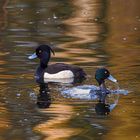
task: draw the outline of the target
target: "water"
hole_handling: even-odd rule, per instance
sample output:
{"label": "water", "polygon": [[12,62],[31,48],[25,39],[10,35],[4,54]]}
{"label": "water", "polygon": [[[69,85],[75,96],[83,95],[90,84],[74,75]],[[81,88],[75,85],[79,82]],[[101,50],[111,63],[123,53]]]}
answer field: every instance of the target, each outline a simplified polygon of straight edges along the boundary
{"label": "water", "polygon": [[[140,40],[139,36],[140,32],[140,22],[139,1],[134,2],[130,0],[126,1],[116,1],[110,0],[105,2],[98,0],[61,1],[51,0],[42,0],[38,1],[34,0],[1,0],[0,3],[0,86],[0,140],[20,140],[24,139],[31,140],[59,140],[57,139],[84,140],[93,139],[97,140],[101,139],[108,140],[122,140],[126,139],[133,140],[140,138],[139,132],[140,128],[139,124],[140,117],[139,108],[140,102],[139,95],[140,55]],[[37,102],[41,101],[39,86],[34,79],[34,73],[39,61],[31,61],[27,59],[39,43],[46,43],[52,45],[56,53],[51,60],[51,63],[56,62],[63,62],[80,66],[85,70],[88,75],[88,79],[81,84],[70,85],[64,84],[48,84],[48,91],[51,97],[50,107],[45,109],[39,109]],[[95,69],[101,66],[106,66],[117,79],[121,89],[131,91],[128,95],[120,95],[117,105],[108,116],[98,116],[95,112],[95,107],[96,101],[65,98],[60,91],[63,88],[85,85],[97,84],[94,78]]]}

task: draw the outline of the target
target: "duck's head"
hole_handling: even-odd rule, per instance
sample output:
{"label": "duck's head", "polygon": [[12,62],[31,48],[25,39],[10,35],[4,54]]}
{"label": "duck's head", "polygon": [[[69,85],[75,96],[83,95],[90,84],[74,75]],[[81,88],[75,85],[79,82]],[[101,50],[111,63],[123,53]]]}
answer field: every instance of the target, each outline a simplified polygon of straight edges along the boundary
{"label": "duck's head", "polygon": [[34,53],[30,56],[27,58],[32,59],[39,58],[40,59],[40,63],[41,67],[46,67],[48,63],[51,56],[51,51],[54,55],[55,54],[51,47],[48,45],[41,45],[36,48],[36,52]]}
{"label": "duck's head", "polygon": [[106,68],[101,68],[97,69],[95,74],[95,78],[99,84],[99,85],[103,84],[106,79],[110,80],[111,81],[116,83],[117,81],[110,73]]}

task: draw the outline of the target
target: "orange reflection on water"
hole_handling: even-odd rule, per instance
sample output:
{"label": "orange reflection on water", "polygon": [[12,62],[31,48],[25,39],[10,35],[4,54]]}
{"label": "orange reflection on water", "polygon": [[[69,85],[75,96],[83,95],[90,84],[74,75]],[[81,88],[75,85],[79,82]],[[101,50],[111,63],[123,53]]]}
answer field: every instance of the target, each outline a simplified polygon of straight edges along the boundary
{"label": "orange reflection on water", "polygon": [[[137,86],[139,79],[139,64],[140,60],[139,53],[140,51],[139,46],[140,44],[139,39],[140,29],[139,31],[140,25],[139,9],[140,1],[138,0],[134,1],[130,0],[126,1],[119,0],[115,1],[114,0],[110,0],[110,3],[108,9],[108,15],[109,35],[106,41],[107,41],[106,52],[111,56],[108,60],[108,62],[112,67],[111,66],[112,71],[116,73],[116,75],[121,82],[123,82],[123,85],[127,85],[126,89],[127,88],[130,92],[131,91],[127,97],[121,97],[119,104],[120,108],[116,109],[111,121],[110,122],[109,126],[112,126],[110,130],[103,139],[107,140],[133,140],[138,139],[140,138],[139,133],[139,100],[136,95],[139,95],[139,86],[132,90],[132,87]],[[134,100],[135,104],[132,104]]]}
{"label": "orange reflection on water", "polygon": [[114,1],[116,0],[110,0],[110,2],[108,8],[108,16],[109,34],[109,42],[114,42],[117,44],[123,44],[121,43],[130,44],[139,44],[140,36],[139,38],[140,30],[140,14],[139,9],[140,1],[138,0],[134,1],[130,0],[127,1],[127,4],[125,0],[120,0]]}
{"label": "orange reflection on water", "polygon": [[68,19],[64,21],[64,25],[65,24],[69,27],[68,32],[66,32],[64,33],[68,36],[72,36],[78,38],[80,38],[72,43],[74,44],[79,44],[99,41],[100,39],[99,33],[100,35],[102,32],[102,25],[96,22],[98,16],[100,15],[101,11],[101,7],[102,7],[101,3],[98,3],[98,1],[92,0],[78,0],[80,1],[73,0],[72,3],[75,7],[75,9],[76,9],[71,18]]}
{"label": "orange reflection on water", "polygon": [[[94,57],[89,56],[96,53],[95,49],[91,51],[87,46],[87,48],[85,47],[86,43],[94,43],[99,41],[103,39],[104,38],[100,35],[104,32],[104,24],[100,24],[98,21],[98,18],[96,17],[100,17],[102,16],[102,12],[104,12],[102,9],[104,5],[98,1],[96,0],[73,0],[72,3],[72,4],[75,9],[75,10],[69,18],[63,21],[64,25],[67,27],[65,31],[64,30],[64,35],[68,37],[72,37],[74,39],[68,42],[64,42],[58,45],[58,47],[63,49],[66,52],[58,52],[58,56],[64,56],[70,59],[73,59],[68,63],[74,62],[78,63],[95,62],[99,61],[99,59]],[[86,55],[86,57],[83,57],[83,55]]]}
{"label": "orange reflection on water", "polygon": [[0,74],[0,77],[3,79],[13,79],[17,77],[15,75],[11,75],[5,74],[4,75]]}
{"label": "orange reflection on water", "polygon": [[0,104],[0,133],[4,132],[11,127],[10,126],[10,125],[8,117],[8,112],[6,108],[1,106]]}
{"label": "orange reflection on water", "polygon": [[[139,120],[136,120],[133,115],[139,112],[135,112],[134,107],[135,106],[131,107],[130,105],[128,106],[124,105],[127,104],[123,102],[121,106],[122,107],[115,111],[118,113],[116,113],[112,116],[113,120],[109,122],[112,123],[115,127],[112,126],[111,130],[104,136],[104,140],[132,140],[139,139],[140,135],[139,134]],[[139,110],[139,107],[136,109]],[[111,127],[111,124],[110,125]]]}
{"label": "orange reflection on water", "polygon": [[34,128],[35,131],[39,131],[42,134],[46,136],[45,140],[55,140],[61,138],[67,138],[71,136],[76,135],[79,131],[79,129],[74,128],[70,128],[67,124],[70,120],[73,114],[73,110],[72,106],[59,104],[53,104],[51,107],[45,110],[41,111],[42,112],[46,114],[51,114],[54,116],[50,118],[50,119],[43,123],[38,125]]}

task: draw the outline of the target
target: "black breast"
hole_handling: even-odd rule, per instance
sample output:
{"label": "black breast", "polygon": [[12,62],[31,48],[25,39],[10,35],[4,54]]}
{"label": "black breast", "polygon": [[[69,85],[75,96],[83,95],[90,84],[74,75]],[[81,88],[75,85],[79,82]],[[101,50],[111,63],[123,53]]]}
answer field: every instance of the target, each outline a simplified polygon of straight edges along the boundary
{"label": "black breast", "polygon": [[53,74],[57,73],[61,71],[68,70],[72,71],[76,79],[77,78],[81,78],[79,77],[84,78],[86,75],[82,68],[72,65],[61,63],[58,63],[54,64],[48,65],[47,69],[44,71],[51,74]]}

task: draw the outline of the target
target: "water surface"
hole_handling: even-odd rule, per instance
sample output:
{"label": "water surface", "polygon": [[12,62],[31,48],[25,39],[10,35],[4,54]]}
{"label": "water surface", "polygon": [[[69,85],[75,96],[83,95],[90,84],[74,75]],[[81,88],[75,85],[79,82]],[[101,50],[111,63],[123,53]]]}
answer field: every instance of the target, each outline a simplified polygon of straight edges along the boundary
{"label": "water surface", "polygon": [[[24,139],[31,140],[56,140],[60,139],[71,140],[97,140],[101,139],[108,140],[123,140],[127,139],[132,140],[139,139],[140,124],[140,117],[139,108],[140,102],[139,95],[140,55],[139,56],[140,48],[140,13],[139,9],[140,1],[136,0],[135,3],[131,0],[126,1],[122,0],[115,1],[111,0],[105,2],[100,0],[88,0],[70,1],[60,0],[62,1],[50,0],[1,0],[0,3],[0,86],[0,140],[20,140]],[[39,93],[39,86],[34,79],[34,73],[38,64],[38,60],[32,61],[27,59],[39,43],[46,43],[52,45],[57,54],[52,58],[50,63],[59,62],[63,62],[80,66],[87,72],[88,78],[81,84],[72,85],[70,86],[97,84],[94,78],[94,74],[97,67],[106,66],[118,80],[121,88],[131,91],[127,96],[120,95],[119,102],[115,109],[111,112],[109,116],[97,116],[94,109],[96,101],[80,100],[76,100],[65,98],[60,94],[60,88],[68,86],[60,84],[48,84],[51,97],[51,104],[49,109],[39,109],[36,104]]]}

